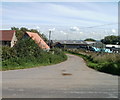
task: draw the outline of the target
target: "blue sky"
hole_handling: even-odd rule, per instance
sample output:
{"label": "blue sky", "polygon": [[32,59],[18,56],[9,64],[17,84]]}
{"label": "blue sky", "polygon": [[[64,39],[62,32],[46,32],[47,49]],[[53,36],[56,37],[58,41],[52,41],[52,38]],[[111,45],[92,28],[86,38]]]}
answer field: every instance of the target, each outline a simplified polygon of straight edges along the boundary
{"label": "blue sky", "polygon": [[[53,39],[83,39],[89,37],[99,39],[108,34],[117,34],[118,10],[118,3],[116,2],[3,2],[2,5],[2,13],[3,29],[8,29],[13,26],[22,27],[24,26],[30,28],[36,28],[43,32],[43,33],[47,35],[48,30],[54,28],[55,28],[54,32],[53,33]],[[88,29],[85,27],[90,27],[92,26],[99,26],[99,27],[92,28],[88,28]],[[101,25],[105,25],[106,26],[100,26]],[[110,24],[111,25],[106,25],[108,24]],[[93,34],[94,32],[94,36]]]}

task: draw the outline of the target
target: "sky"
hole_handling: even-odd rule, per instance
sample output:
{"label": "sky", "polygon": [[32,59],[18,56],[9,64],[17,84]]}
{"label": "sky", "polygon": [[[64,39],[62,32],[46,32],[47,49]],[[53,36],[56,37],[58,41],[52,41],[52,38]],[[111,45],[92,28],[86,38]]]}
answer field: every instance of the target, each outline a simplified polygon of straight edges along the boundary
{"label": "sky", "polygon": [[48,38],[48,34],[49,30],[52,30],[52,39],[63,40],[69,39],[76,40],[82,40],[88,38],[93,38],[98,40],[108,35],[112,35],[112,34],[116,35],[118,34],[117,30],[118,16],[118,3],[116,2],[2,2],[1,7],[2,5],[2,29],[9,29],[14,26],[17,27],[22,27],[33,28],[38,30],[42,33],[44,33]]}

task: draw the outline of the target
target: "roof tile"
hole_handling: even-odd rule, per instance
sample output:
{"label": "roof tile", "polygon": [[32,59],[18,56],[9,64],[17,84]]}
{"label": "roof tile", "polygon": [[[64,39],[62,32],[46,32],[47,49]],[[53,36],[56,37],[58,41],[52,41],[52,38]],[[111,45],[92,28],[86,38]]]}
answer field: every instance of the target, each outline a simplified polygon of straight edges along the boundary
{"label": "roof tile", "polygon": [[50,48],[44,41],[37,33],[29,32],[25,32],[38,44],[40,48],[45,49],[50,49]]}
{"label": "roof tile", "polygon": [[0,30],[0,40],[3,41],[11,41],[14,34],[15,30]]}

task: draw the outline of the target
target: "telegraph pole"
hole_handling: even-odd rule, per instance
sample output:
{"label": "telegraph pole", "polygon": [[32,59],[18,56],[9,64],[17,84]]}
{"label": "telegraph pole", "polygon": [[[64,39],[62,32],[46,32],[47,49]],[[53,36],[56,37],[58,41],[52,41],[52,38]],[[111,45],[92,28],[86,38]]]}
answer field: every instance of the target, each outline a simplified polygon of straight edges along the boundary
{"label": "telegraph pole", "polygon": [[49,47],[51,43],[51,30],[49,30]]}

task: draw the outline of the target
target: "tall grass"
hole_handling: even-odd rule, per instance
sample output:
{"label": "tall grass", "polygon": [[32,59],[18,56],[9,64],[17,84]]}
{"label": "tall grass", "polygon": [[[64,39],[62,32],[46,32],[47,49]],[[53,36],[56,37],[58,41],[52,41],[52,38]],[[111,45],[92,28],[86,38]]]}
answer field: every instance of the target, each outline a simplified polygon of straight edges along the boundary
{"label": "tall grass", "polygon": [[103,72],[112,74],[116,75],[120,75],[120,54],[114,54],[102,53],[88,52],[77,50],[67,50],[67,52],[73,54],[83,57],[84,60],[85,58],[85,62],[86,60],[88,66],[96,70]]}

